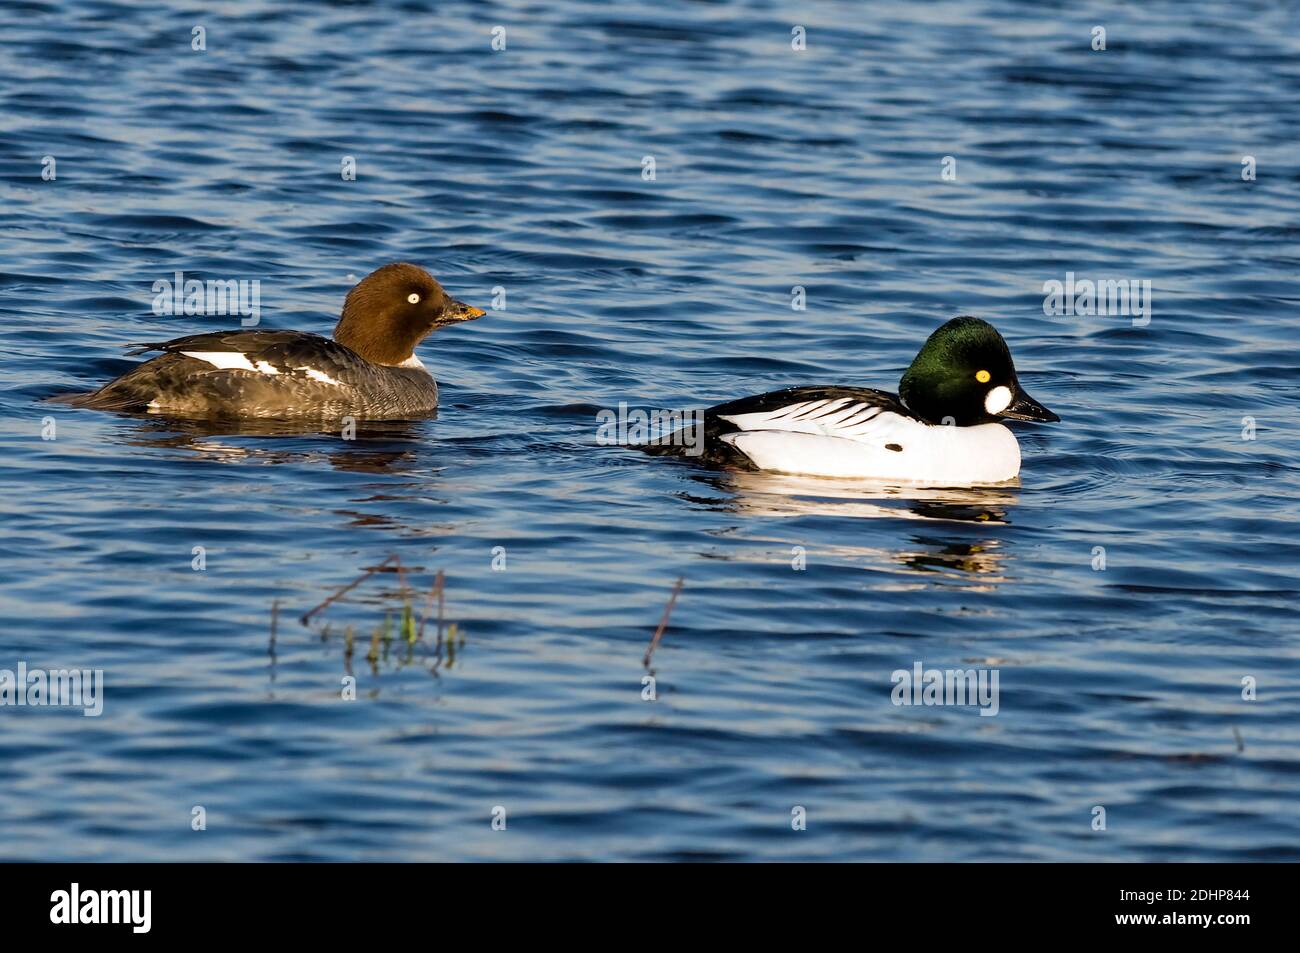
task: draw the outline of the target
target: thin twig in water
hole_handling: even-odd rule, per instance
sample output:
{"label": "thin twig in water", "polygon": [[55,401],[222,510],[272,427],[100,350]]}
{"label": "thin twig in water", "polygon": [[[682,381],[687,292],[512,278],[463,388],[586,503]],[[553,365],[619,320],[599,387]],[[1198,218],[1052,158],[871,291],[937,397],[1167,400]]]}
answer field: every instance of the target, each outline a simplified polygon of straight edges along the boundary
{"label": "thin twig in water", "polygon": [[676,582],[659,624],[647,648],[643,661],[644,667],[649,668],[653,654],[659,643],[666,629],[673,608],[684,583],[684,577],[679,577]]}
{"label": "thin twig in water", "polygon": [[270,634],[268,649],[270,672],[270,677],[273,682],[275,678],[276,652],[279,598],[273,600],[272,608]]}
{"label": "thin twig in water", "polygon": [[417,640],[422,640],[424,636],[425,626],[428,616],[432,609],[434,599],[441,596],[442,589],[444,582],[444,575],[442,570],[439,570],[435,577],[434,583],[431,587],[421,617],[419,625]]}
{"label": "thin twig in water", "polygon": [[299,620],[303,626],[307,625],[311,617],[337,600],[343,595],[398,558],[394,553],[377,565],[368,569],[351,583],[344,586],[315,607],[302,615]]}
{"label": "thin twig in water", "polygon": [[400,561],[400,557],[395,553],[389,557],[394,561],[401,588],[402,596],[404,602],[409,602],[409,590],[406,575],[406,571]]}
{"label": "thin twig in water", "polygon": [[1245,749],[1244,740],[1238,727],[1234,725],[1233,727],[1233,731],[1237,746],[1238,753],[1242,753]]}
{"label": "thin twig in water", "polygon": [[433,652],[434,662],[430,670],[436,677],[444,661],[444,620],[445,598],[445,575],[443,570],[439,570],[437,575],[436,586],[438,605],[436,624],[436,644]]}
{"label": "thin twig in water", "polygon": [[438,582],[438,605],[437,628],[437,641],[440,649],[443,641],[444,614],[445,598],[445,578],[443,570],[440,569],[437,576]]}

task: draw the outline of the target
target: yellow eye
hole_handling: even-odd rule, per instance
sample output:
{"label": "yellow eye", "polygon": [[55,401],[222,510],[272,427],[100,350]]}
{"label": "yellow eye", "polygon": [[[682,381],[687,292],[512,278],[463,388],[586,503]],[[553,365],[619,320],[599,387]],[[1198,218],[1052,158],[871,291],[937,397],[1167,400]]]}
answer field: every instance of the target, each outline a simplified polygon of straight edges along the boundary
{"label": "yellow eye", "polygon": [[417,293],[411,293],[407,299],[409,303],[414,304],[418,303],[420,300],[420,295]]}
{"label": "yellow eye", "polygon": [[983,383],[987,383],[991,378],[990,373],[986,370],[979,370],[975,375],[978,382]]}

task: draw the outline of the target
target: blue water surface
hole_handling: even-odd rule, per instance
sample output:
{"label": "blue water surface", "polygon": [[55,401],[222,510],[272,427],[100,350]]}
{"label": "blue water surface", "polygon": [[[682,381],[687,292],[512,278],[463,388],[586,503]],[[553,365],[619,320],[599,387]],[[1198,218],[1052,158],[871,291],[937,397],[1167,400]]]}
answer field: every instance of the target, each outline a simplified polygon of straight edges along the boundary
{"label": "blue water surface", "polygon": [[[103,669],[105,710],[0,707],[0,859],[123,860],[1300,860],[1300,649],[1297,642],[1300,239],[1300,14],[1290,3],[853,3],[176,3],[14,0],[0,14],[0,667]],[[237,316],[154,315],[152,284],[175,274],[261,281],[262,325],[328,333],[354,280],[393,259],[420,263],[488,316],[434,336],[420,352],[444,388],[439,419],[338,433],[240,432],[72,409],[43,399],[103,382],[132,365],[120,345],[239,325]],[[976,491],[907,491],[719,470],[597,443],[601,408],[691,408],[791,384],[840,383],[890,388],[930,330],[963,312],[991,319],[1009,340],[1025,385],[1062,423],[1018,426],[1025,463],[1018,484]],[[998,671],[1000,707],[893,705],[891,673],[916,665]],[[1077,278],[1151,281],[1150,321],[1044,314],[1044,282]],[[417,626],[437,571],[446,575],[441,654],[434,608],[415,646],[399,635],[404,584]],[[297,617],[394,553],[393,562],[302,626]],[[644,683],[643,657],[679,576],[683,584]]]}

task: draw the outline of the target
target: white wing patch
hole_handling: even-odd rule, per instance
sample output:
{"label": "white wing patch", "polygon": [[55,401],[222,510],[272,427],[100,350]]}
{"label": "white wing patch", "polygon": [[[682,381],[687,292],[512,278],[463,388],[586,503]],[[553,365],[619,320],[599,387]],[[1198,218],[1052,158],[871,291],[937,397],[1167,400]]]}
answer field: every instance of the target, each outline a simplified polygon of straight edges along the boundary
{"label": "white wing patch", "polygon": [[185,355],[203,361],[221,369],[240,369],[252,371],[257,370],[242,352],[234,351],[225,351],[213,352],[196,351],[192,352],[180,352]]}
{"label": "white wing patch", "polygon": [[294,369],[305,372],[311,379],[334,386],[341,386],[341,383],[327,374],[317,369],[309,367],[301,367]]}
{"label": "white wing patch", "polygon": [[[259,360],[254,365],[244,353],[236,351],[224,351],[214,352],[195,351],[181,353],[187,356],[206,362],[219,369],[235,369],[252,371],[269,376],[279,376],[280,370],[266,360]],[[318,369],[304,366],[291,369],[305,373],[312,380],[334,386],[342,386],[341,382]]]}
{"label": "white wing patch", "polygon": [[877,405],[847,397],[802,402],[784,406],[771,411],[723,416],[719,419],[728,420],[743,431],[774,431],[810,434],[847,439],[862,442],[877,443],[898,429],[900,424],[912,422]]}

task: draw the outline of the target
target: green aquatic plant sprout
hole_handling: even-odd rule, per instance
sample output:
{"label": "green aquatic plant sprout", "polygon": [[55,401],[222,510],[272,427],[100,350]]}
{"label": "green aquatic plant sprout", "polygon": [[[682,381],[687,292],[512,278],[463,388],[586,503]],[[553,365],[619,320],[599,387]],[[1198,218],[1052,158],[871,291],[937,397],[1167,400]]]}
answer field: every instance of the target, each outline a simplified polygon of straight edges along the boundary
{"label": "green aquatic plant sprout", "polygon": [[[365,658],[373,675],[379,675],[382,667],[390,663],[399,668],[420,662],[428,663],[430,673],[436,676],[443,667],[450,668],[454,665],[457,649],[463,650],[466,639],[465,631],[455,624],[447,625],[445,621],[445,573],[438,569],[430,586],[423,610],[417,620],[411,590],[407,583],[407,571],[395,553],[376,565],[367,569],[355,580],[338,588],[320,603],[302,615],[299,621],[306,627],[315,628],[324,644],[331,641],[332,624],[324,620],[325,609],[349,602],[345,597],[373,575],[383,572],[395,572],[400,579],[400,592],[395,596],[384,594],[379,597],[384,606],[383,619],[372,629]],[[350,621],[344,630],[342,641],[344,671],[351,676],[356,646],[356,627]],[[435,611],[435,635],[432,643],[425,639],[426,622]],[[390,654],[391,645],[399,639],[406,649],[399,657]]]}

